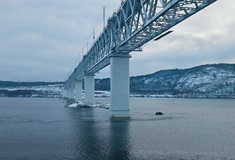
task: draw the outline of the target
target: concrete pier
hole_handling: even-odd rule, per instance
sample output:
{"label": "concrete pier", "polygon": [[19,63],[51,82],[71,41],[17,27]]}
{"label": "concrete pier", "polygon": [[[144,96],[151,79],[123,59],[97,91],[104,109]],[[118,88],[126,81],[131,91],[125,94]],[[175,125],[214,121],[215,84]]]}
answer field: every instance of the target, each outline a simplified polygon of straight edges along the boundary
{"label": "concrete pier", "polygon": [[84,96],[85,100],[85,104],[88,105],[93,105],[95,103],[94,96],[94,76],[96,75],[92,74],[87,74],[84,76],[85,84],[85,98]]}
{"label": "concrete pier", "polygon": [[84,81],[80,80],[77,80],[75,83],[75,100],[76,102],[81,101],[82,101],[82,82]]}
{"label": "concrete pier", "polygon": [[70,99],[74,99],[74,86],[70,86],[72,87],[69,87],[68,92],[68,98]]}
{"label": "concrete pier", "polygon": [[129,86],[129,60],[131,56],[128,54],[126,55],[114,54],[110,56],[110,64],[111,80],[110,85],[111,83],[111,107],[110,109],[111,113],[111,117],[130,117],[129,98]]}

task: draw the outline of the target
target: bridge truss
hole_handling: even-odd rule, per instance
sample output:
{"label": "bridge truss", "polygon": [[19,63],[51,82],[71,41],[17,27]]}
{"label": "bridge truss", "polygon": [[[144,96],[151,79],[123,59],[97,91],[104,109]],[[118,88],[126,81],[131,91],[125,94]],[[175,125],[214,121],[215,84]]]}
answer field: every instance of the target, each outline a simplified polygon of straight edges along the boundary
{"label": "bridge truss", "polygon": [[74,70],[68,79],[65,84],[65,88],[75,83],[75,81],[83,78],[84,74],[93,74],[97,72],[110,64],[110,57],[113,53],[118,54],[128,54],[133,51],[140,50],[140,47],[149,41],[161,35],[172,27],[196,13],[216,1],[217,0],[125,0],[121,5],[117,12],[114,12],[103,31],[93,44],[78,66]]}

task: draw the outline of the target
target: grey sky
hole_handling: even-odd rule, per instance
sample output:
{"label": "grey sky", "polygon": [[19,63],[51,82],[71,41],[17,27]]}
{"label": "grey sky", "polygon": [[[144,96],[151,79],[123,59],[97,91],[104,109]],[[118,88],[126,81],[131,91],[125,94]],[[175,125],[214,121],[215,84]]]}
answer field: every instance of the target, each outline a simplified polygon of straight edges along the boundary
{"label": "grey sky", "polygon": [[[111,16],[112,12],[118,8],[121,1],[115,0],[88,0],[84,1],[74,0],[67,1],[61,0],[0,0],[0,80],[29,81],[63,81],[70,74],[82,55],[82,47],[84,55],[87,49],[87,40],[90,46],[93,41],[92,39],[93,25],[95,28],[97,36],[100,33],[103,25],[102,18],[102,8],[106,5],[106,17]],[[220,0],[173,28],[174,32],[167,36],[156,42],[152,41],[143,46],[143,52],[133,52],[130,65],[130,71],[131,75],[138,75],[151,73],[158,70],[174,68],[186,68],[208,63],[235,63],[235,17],[235,1],[227,0]],[[97,77],[105,77],[109,76],[109,66],[97,73]]]}

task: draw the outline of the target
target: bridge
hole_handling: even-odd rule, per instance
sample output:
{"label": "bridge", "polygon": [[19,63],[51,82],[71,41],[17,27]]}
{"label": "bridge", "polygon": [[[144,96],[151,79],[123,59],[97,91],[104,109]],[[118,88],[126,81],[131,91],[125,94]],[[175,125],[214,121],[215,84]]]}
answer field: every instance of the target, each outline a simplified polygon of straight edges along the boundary
{"label": "bridge", "polygon": [[82,83],[84,79],[84,86],[85,90],[84,99],[86,105],[91,105],[95,103],[94,96],[94,81],[95,73],[107,66],[110,65],[110,73],[111,77],[110,86],[111,97],[110,101],[111,105],[110,109],[111,117],[130,117],[129,98],[129,66],[130,52],[135,51],[141,51],[141,47],[146,43],[154,39],[158,40],[165,35],[169,33],[169,29],[203,9],[216,1],[217,0],[126,0],[121,2],[121,4],[117,12],[114,12],[112,16],[108,19],[107,24],[100,35],[96,40],[69,77],[64,85],[65,96],[69,98],[75,98],[76,101],[82,101]]}

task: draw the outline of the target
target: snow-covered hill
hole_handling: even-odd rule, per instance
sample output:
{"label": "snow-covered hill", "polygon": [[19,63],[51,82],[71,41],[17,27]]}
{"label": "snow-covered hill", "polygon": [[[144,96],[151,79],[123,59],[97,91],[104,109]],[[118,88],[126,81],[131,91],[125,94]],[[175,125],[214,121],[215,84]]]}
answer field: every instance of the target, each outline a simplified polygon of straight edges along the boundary
{"label": "snow-covered hill", "polygon": [[59,82],[51,82],[53,83],[45,82],[12,82],[0,81],[0,96],[15,97],[61,97],[61,89],[63,85],[63,83]]}
{"label": "snow-covered hill", "polygon": [[179,69],[159,71],[152,74],[143,76],[131,77],[131,88],[132,92],[141,93],[169,94],[180,97],[194,97],[217,98],[235,98],[235,64],[214,64],[212,65],[206,65],[195,67],[188,69],[179,70]]}
{"label": "snow-covered hill", "polygon": [[[178,69],[164,70],[156,72],[152,74],[145,75],[132,77],[130,79],[130,86],[131,94],[139,96],[176,97],[182,97],[205,98],[235,98],[235,64],[212,64],[210,65],[204,65],[191,68],[187,69]],[[0,81],[0,96],[12,96],[35,97],[60,97],[63,84],[63,82],[53,82],[49,83],[45,82],[8,82]],[[109,77],[104,79],[95,79],[95,86],[96,90],[105,91],[110,91],[110,81]],[[109,97],[109,92],[102,92],[102,94],[99,93],[95,96],[105,96]]]}

